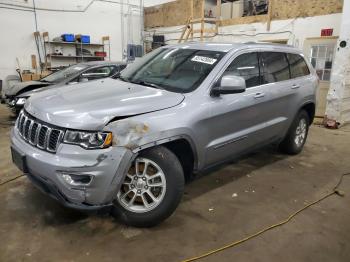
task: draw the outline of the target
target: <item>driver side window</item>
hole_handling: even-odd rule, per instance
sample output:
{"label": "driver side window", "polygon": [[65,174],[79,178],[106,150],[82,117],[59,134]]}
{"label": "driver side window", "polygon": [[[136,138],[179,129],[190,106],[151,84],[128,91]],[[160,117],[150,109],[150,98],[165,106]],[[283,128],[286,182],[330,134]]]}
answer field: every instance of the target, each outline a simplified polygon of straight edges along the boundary
{"label": "driver side window", "polygon": [[249,53],[243,54],[234,59],[234,61],[230,64],[226,70],[225,69],[224,75],[228,74],[230,75],[239,76],[245,79],[247,88],[256,86],[260,85],[260,75],[259,64],[258,53],[254,52],[253,53]]}

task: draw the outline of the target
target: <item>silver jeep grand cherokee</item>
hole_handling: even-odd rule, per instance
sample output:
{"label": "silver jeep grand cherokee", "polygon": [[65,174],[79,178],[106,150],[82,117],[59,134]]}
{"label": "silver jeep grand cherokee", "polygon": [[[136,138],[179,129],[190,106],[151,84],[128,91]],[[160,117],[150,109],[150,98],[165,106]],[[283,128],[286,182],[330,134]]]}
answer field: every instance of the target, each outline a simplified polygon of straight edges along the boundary
{"label": "silver jeep grand cherokee", "polygon": [[123,222],[135,226],[153,226],[170,216],[180,202],[183,192],[185,179],[196,173],[271,143],[277,143],[285,153],[298,154],[302,149],[315,113],[315,96],[318,80],[314,72],[297,49],[287,46],[258,43],[238,44],[214,43],[186,43],[157,49],[125,69],[118,80],[108,79],[45,91],[30,98],[17,120],[11,135],[13,161],[35,185],[68,207],[87,210],[111,206],[112,214]]}

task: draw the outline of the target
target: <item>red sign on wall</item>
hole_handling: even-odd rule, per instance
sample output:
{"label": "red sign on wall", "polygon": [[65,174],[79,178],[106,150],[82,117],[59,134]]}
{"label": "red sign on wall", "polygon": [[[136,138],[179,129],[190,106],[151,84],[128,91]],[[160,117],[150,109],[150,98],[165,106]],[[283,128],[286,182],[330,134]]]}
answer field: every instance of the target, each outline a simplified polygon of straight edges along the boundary
{"label": "red sign on wall", "polygon": [[321,34],[322,38],[324,36],[332,36],[333,34],[333,29],[331,28],[329,29],[323,29],[321,30]]}

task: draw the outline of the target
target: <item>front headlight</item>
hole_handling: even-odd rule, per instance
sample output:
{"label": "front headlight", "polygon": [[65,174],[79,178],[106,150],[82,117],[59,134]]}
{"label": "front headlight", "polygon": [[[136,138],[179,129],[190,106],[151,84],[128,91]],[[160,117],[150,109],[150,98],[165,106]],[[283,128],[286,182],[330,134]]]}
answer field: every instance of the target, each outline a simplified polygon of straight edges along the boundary
{"label": "front headlight", "polygon": [[21,106],[25,104],[27,99],[26,97],[19,97],[21,98],[17,98],[15,104]]}
{"label": "front headlight", "polygon": [[78,145],[86,149],[93,149],[106,148],[111,146],[112,144],[112,133],[110,132],[87,132],[79,131],[67,130],[64,137],[64,143]]}

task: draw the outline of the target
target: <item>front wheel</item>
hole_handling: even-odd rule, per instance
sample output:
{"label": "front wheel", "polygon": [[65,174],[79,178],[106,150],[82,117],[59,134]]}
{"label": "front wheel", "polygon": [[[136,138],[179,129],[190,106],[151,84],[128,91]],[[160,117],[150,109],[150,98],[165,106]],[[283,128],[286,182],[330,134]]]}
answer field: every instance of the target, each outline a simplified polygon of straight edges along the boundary
{"label": "front wheel", "polygon": [[281,151],[290,154],[294,155],[300,153],[302,150],[307,138],[309,127],[310,119],[308,114],[305,110],[301,110],[296,117],[293,122],[286,136],[282,142],[281,141],[280,147]]}
{"label": "front wheel", "polygon": [[141,152],[135,160],[129,170],[114,202],[112,213],[116,218],[127,225],[139,227],[150,227],[160,223],[172,214],[180,202],[184,188],[184,176],[181,164],[175,155],[168,149],[162,146],[158,146]]}

